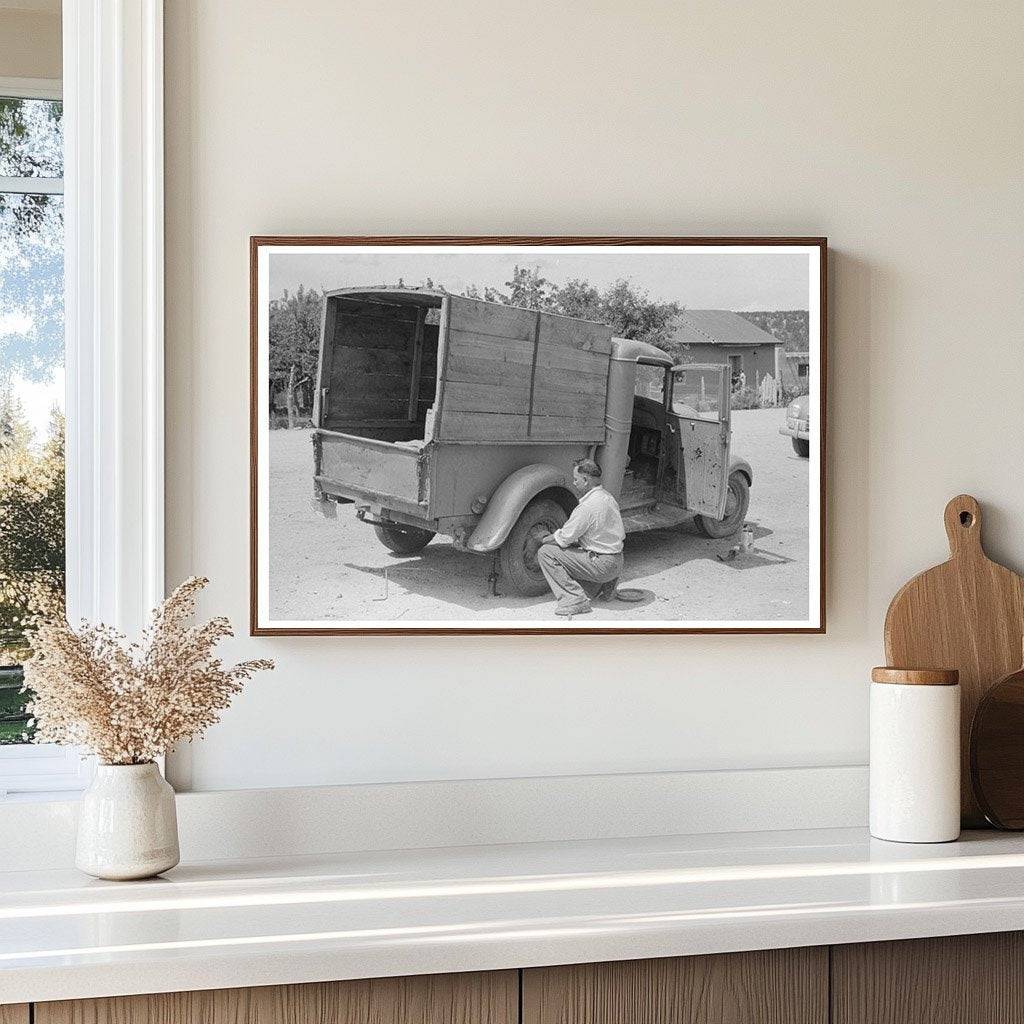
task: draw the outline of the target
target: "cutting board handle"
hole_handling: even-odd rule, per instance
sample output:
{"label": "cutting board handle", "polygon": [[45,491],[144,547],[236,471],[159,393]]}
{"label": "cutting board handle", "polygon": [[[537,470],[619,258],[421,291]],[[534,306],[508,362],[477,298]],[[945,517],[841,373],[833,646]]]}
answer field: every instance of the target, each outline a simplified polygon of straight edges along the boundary
{"label": "cutting board handle", "polygon": [[952,557],[971,556],[984,557],[981,540],[981,509],[979,503],[973,496],[962,494],[951,499],[945,508],[944,519]]}

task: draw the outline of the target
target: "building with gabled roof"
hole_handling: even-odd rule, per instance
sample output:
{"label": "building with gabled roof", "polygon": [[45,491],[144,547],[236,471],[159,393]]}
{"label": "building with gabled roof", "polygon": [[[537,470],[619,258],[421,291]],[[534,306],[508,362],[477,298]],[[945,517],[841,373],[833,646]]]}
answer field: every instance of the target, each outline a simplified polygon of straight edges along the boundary
{"label": "building with gabled roof", "polygon": [[678,352],[686,345],[685,362],[721,364],[730,366],[733,388],[744,386],[755,389],[766,376],[771,375],[774,380],[786,382],[793,374],[784,356],[784,343],[733,311],[718,309],[685,309],[676,319],[674,332],[668,347]]}

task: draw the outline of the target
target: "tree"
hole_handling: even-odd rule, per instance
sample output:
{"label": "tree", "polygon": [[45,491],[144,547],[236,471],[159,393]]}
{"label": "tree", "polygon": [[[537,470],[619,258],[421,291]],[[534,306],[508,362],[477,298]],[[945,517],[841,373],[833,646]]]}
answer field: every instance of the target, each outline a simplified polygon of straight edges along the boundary
{"label": "tree", "polygon": [[515,265],[511,280],[505,283],[507,293],[488,287],[481,290],[474,284],[463,293],[469,297],[605,323],[610,326],[617,337],[640,340],[661,347],[669,347],[673,332],[673,320],[683,309],[678,303],[654,301],[645,290],[636,287],[627,279],[621,279],[601,290],[584,279],[571,279],[560,287],[541,276],[538,268],[528,268]]}
{"label": "tree", "polygon": [[[63,196],[47,194],[7,193],[0,193],[0,294],[5,298],[0,314],[0,386],[7,385],[15,374],[34,381],[46,379],[63,357]],[[0,98],[0,175],[14,177],[61,177],[62,170],[61,104],[52,101]]]}
{"label": "tree", "polygon": [[600,291],[586,281],[578,279],[571,279],[557,291],[557,301],[560,314],[590,320],[599,320],[603,312]]}
{"label": "tree", "polygon": [[481,291],[478,286],[470,284],[463,293],[465,297],[498,303],[509,304],[508,296],[503,294],[491,286],[487,286]]}
{"label": "tree", "polygon": [[24,626],[37,614],[63,614],[65,579],[65,540],[64,417],[56,410],[52,415],[50,429],[44,444],[38,449],[32,445],[32,434],[16,398],[7,393],[0,401],[0,645],[4,660],[21,660],[28,654]]}
{"label": "tree", "polygon": [[301,284],[293,295],[285,289],[280,299],[271,300],[269,310],[269,367],[271,375],[282,375],[286,377],[294,365],[300,377],[316,375],[324,297],[316,288],[306,289]]}
{"label": "tree", "polygon": [[317,368],[324,297],[316,288],[307,290],[301,285],[293,295],[284,289],[281,299],[271,300],[269,310],[269,366],[271,382],[284,387],[289,428],[296,425],[298,413],[296,390],[298,385],[316,376]]}
{"label": "tree", "polygon": [[[0,97],[0,175],[12,177],[31,177],[60,178],[63,172],[62,104],[58,101]],[[19,232],[31,234],[37,232],[46,214],[47,209],[59,203],[60,197],[47,194],[34,194],[27,197],[30,201],[13,206],[15,227]],[[7,195],[5,199],[14,200],[14,195]]]}
{"label": "tree", "polygon": [[38,383],[47,380],[63,358],[63,228],[61,206],[47,202],[30,231],[18,217],[40,197],[0,193],[0,293],[4,298],[0,321],[0,386],[10,384],[14,374]]}
{"label": "tree", "polygon": [[541,277],[538,268],[531,269],[515,265],[512,280],[506,282],[506,287],[510,289],[507,302],[512,305],[539,310],[551,309],[558,289],[546,278]]}
{"label": "tree", "polygon": [[610,325],[617,336],[644,341],[659,347],[667,347],[672,337],[672,321],[682,310],[676,302],[657,302],[651,299],[647,292],[634,288],[627,279],[620,279],[601,293],[599,305],[600,314],[597,318]]}

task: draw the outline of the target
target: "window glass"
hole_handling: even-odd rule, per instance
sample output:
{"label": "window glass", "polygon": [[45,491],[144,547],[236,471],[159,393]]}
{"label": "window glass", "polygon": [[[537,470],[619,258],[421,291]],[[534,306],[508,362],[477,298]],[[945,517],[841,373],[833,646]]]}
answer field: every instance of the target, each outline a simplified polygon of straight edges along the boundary
{"label": "window glass", "polygon": [[723,368],[715,367],[697,367],[675,372],[673,387],[673,411],[678,415],[690,418],[718,421],[721,417],[721,397]]}
{"label": "window glass", "polygon": [[664,403],[664,390],[666,374],[665,367],[640,364],[638,363],[635,388],[635,395],[645,397],[660,403]]}
{"label": "window glass", "polygon": [[63,226],[61,104],[55,101],[0,98],[0,744],[20,743],[31,738],[20,664],[30,654],[25,635],[26,620],[41,612],[62,610],[65,578],[64,475]]}
{"label": "window glass", "polygon": [[61,179],[63,174],[62,104],[57,101],[0,97],[0,177],[34,177]]}

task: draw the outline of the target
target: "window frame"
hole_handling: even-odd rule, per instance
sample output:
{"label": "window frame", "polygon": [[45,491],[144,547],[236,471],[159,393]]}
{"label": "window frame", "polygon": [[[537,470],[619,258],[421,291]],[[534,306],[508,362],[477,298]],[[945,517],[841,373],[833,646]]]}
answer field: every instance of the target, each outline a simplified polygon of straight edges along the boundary
{"label": "window frame", "polygon": [[48,100],[59,101],[63,99],[62,80],[58,79],[15,77],[6,77],[0,76],[0,95],[11,98]]}
{"label": "window frame", "polygon": [[[62,84],[59,79],[37,79],[4,77],[0,76],[0,97],[9,98],[59,102],[63,100]],[[0,175],[0,192],[19,194],[64,194],[64,178],[6,176]]]}
{"label": "window frame", "polygon": [[[66,472],[67,607],[69,620],[101,621],[136,636],[164,594],[163,1],[147,0],[122,5],[114,0],[63,0],[63,80],[1,79],[7,89],[38,90],[22,97],[64,100]],[[69,749],[43,745],[19,745],[0,748],[0,799],[41,797],[84,788],[92,775],[92,761]]]}

